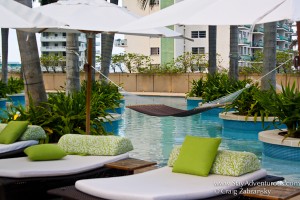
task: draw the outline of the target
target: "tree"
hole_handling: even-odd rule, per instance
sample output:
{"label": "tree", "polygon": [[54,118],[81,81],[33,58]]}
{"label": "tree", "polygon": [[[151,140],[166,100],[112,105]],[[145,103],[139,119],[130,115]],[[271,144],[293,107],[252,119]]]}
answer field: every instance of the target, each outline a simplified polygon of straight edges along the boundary
{"label": "tree", "polygon": [[238,80],[238,73],[239,75],[238,68],[238,61],[239,57],[238,50],[238,37],[239,35],[238,26],[230,26],[230,62],[229,73],[229,77],[235,80]]}
{"label": "tree", "polygon": [[9,29],[7,28],[1,28],[2,44],[2,74],[1,81],[5,84],[7,85],[8,81],[8,43]]}
{"label": "tree", "polygon": [[[111,61],[112,56],[112,52],[114,41],[114,35],[116,35],[112,33],[106,34],[108,33],[101,33],[101,72],[104,76],[108,77],[109,73],[109,69]],[[114,4],[118,5],[118,0],[111,0],[110,2]],[[103,77],[100,73],[100,75],[99,79],[107,81],[105,77]]]}
{"label": "tree", "polygon": [[[23,70],[23,76],[25,85],[26,103],[28,106],[29,102],[29,97],[31,97],[33,101],[34,105],[38,105],[42,102],[47,101],[47,97],[43,79],[40,63],[37,44],[36,37],[34,33],[26,33],[21,31],[17,31],[17,35],[22,64]],[[32,0],[16,0],[16,1],[29,7],[32,7]]]}
{"label": "tree", "polygon": [[274,70],[276,65],[276,33],[277,33],[276,29],[277,25],[276,22],[266,23],[264,25],[264,32],[265,30],[264,37],[264,49],[263,70],[263,75],[270,73],[269,75],[261,79],[261,88],[262,90],[266,90],[270,89],[270,86],[273,86],[273,88],[276,88],[276,71]]}
{"label": "tree", "polygon": [[79,49],[78,34],[74,33],[67,33],[66,42],[67,49],[66,58],[66,93],[69,94],[71,93],[80,91],[80,80],[79,63],[79,59],[78,55]]}
{"label": "tree", "polygon": [[216,55],[217,57],[216,50],[216,43],[217,31],[217,27],[215,26],[209,26],[209,58],[209,64],[208,68],[209,74],[214,74],[217,72]]}

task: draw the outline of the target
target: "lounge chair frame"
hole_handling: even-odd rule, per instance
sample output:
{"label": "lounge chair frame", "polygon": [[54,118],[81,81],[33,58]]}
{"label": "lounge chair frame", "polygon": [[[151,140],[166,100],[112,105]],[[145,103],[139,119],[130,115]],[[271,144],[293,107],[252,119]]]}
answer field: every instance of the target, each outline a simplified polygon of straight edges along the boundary
{"label": "lounge chair frame", "polygon": [[28,147],[24,147],[24,148],[19,149],[7,152],[1,153],[0,154],[0,159],[9,158],[22,157],[26,156],[24,152],[24,150]]}
{"label": "lounge chair frame", "polygon": [[25,199],[32,200],[39,199],[45,200],[50,198],[46,191],[54,188],[61,187],[69,185],[73,185],[77,180],[84,179],[94,178],[107,177],[120,176],[125,175],[123,171],[104,167],[100,167],[95,169],[84,172],[71,175],[50,177],[45,177],[23,178],[14,178],[0,177],[0,200],[14,200]]}
{"label": "lounge chair frame", "polygon": [[[97,197],[84,193],[76,189],[74,185],[70,186],[53,189],[48,191],[48,194],[61,197],[62,199],[63,200],[108,200],[101,198]],[[223,200],[242,199],[249,199],[249,197],[243,197],[243,196],[239,194],[235,195],[231,194],[225,194],[227,195],[222,195],[209,198],[206,198],[206,200]],[[267,176],[263,178],[256,181],[255,180],[256,183],[263,182],[273,182],[280,181],[284,180],[284,178],[275,176],[267,175]],[[247,186],[243,187],[246,188]]]}

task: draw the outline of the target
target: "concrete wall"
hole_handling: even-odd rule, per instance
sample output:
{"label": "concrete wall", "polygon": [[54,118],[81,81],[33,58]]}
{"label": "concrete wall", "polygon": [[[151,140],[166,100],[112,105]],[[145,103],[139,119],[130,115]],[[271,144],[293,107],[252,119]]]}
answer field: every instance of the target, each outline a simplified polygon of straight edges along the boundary
{"label": "concrete wall", "polygon": [[[126,91],[131,92],[160,92],[181,93],[185,93],[189,91],[192,86],[192,81],[200,79],[202,77],[206,78],[206,74],[198,73],[173,74],[159,75],[154,75],[131,73],[113,73],[108,76],[115,83],[122,86]],[[61,87],[65,87],[66,74],[62,73],[44,73],[43,76],[46,90],[61,90]],[[289,83],[291,85],[296,81],[296,87],[300,90],[300,76],[296,74],[277,74],[277,85],[280,87],[281,84],[286,85]],[[257,80],[261,77],[258,75],[254,75],[248,76],[240,75],[241,80],[248,78],[253,80]],[[84,73],[81,73],[81,80],[85,79]],[[19,77],[19,74],[13,74],[9,76]]]}

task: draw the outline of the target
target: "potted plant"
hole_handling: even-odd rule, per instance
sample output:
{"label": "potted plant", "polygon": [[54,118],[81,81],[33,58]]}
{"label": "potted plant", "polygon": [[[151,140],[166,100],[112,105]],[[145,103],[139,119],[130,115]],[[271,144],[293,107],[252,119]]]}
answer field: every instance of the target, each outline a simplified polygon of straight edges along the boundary
{"label": "potted plant", "polygon": [[[262,118],[266,119],[271,112],[275,116],[274,123],[277,119],[280,124],[286,125],[287,130],[280,129],[268,131],[263,131],[259,133],[259,139],[263,142],[264,148],[265,146],[263,153],[268,156],[278,158],[292,160],[296,160],[300,161],[300,150],[299,146],[300,142],[300,93],[296,86],[295,81],[291,87],[288,83],[287,87],[281,86],[283,92],[277,93],[275,88],[272,88],[268,91],[261,94],[257,94],[256,97],[259,102],[263,108]],[[279,149],[280,154],[276,153]]]}
{"label": "potted plant", "polygon": [[[260,92],[258,84],[251,84],[251,86],[243,91],[231,104],[226,105],[225,112],[219,114],[219,116],[222,120],[223,124],[223,136],[226,137],[238,139],[242,139],[257,140],[258,138],[258,132],[259,132],[265,129],[273,128],[273,129],[277,127],[272,126],[274,117],[264,118],[260,118],[263,113],[263,108],[256,98],[256,94]],[[235,133],[239,132],[239,134]]]}
{"label": "potted plant", "polygon": [[24,83],[23,79],[15,78],[11,77],[8,79],[7,92],[7,96],[14,105],[18,105],[19,104],[25,106],[25,95],[23,91],[24,91]]}

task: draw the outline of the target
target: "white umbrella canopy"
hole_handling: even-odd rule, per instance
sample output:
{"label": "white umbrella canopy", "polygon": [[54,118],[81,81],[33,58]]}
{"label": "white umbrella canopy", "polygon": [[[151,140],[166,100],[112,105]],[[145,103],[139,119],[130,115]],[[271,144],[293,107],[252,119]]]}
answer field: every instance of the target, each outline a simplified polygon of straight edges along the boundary
{"label": "white umbrella canopy", "polygon": [[[38,27],[42,28],[51,27],[64,27],[65,23],[60,22],[55,20],[50,17],[48,17],[39,12],[34,11],[30,8],[12,0],[0,0],[0,27],[3,28],[31,28]],[[46,25],[47,23],[47,26],[43,26]]]}
{"label": "white umbrella canopy", "polygon": [[[126,9],[118,6],[114,4],[109,3],[103,0],[61,0],[56,3],[54,3],[34,8],[34,10],[38,11],[57,20],[67,23],[69,27],[64,27],[63,30],[49,27],[48,29],[42,31],[53,32],[61,31],[68,32],[92,32],[96,33],[107,32],[145,36],[160,37],[170,37],[179,38],[182,36],[180,33],[176,32],[164,27],[149,29],[148,28],[144,29],[120,31],[120,27],[136,20],[140,17],[130,12]],[[29,31],[38,32],[43,30],[32,29],[30,29],[25,31]]]}
{"label": "white umbrella canopy", "polygon": [[294,21],[300,21],[300,0],[185,0],[171,6],[126,25],[121,28],[123,30],[138,28],[150,28],[173,25],[240,25],[271,22],[278,21],[286,19]]}
{"label": "white umbrella canopy", "polygon": [[111,4],[103,0],[61,0],[55,3],[49,4],[32,9],[42,13],[47,16],[51,16],[55,19],[67,23],[68,27],[61,28],[61,27],[54,28],[50,27],[46,29],[42,29],[46,24],[41,27],[38,27],[34,29],[21,29],[26,31],[37,32],[43,31],[52,32],[70,32],[74,33],[79,32],[87,33],[88,39],[88,43],[87,64],[86,68],[87,74],[87,84],[86,107],[86,133],[90,134],[90,111],[91,107],[90,103],[91,99],[91,81],[92,83],[91,75],[92,53],[92,36],[97,33],[120,33],[145,36],[164,37],[180,37],[181,34],[164,27],[151,29],[141,29],[133,31],[129,29],[125,31],[120,31],[120,27],[125,24],[129,23],[138,19],[138,17],[127,10],[114,4]]}

